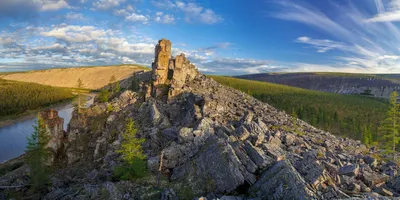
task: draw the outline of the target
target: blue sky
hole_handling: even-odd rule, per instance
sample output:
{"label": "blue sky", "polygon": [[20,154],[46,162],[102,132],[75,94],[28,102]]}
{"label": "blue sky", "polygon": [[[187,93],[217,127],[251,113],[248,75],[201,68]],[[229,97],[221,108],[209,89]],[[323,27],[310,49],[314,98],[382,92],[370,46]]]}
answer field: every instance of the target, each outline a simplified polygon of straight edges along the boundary
{"label": "blue sky", "polygon": [[0,71],[18,71],[59,67],[69,67],[136,63],[150,66],[154,56],[154,46],[160,38],[167,38],[173,42],[173,54],[184,53],[203,73],[231,75],[270,72],[314,72],[319,71],[373,73],[400,73],[400,0],[213,0],[32,0],[0,0]]}

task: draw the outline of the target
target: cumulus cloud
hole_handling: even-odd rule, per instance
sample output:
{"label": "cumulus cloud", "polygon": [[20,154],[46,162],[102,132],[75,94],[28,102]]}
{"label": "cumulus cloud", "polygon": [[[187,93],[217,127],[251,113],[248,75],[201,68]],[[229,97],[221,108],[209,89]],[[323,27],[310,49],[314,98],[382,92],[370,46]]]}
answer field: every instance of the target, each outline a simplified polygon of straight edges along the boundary
{"label": "cumulus cloud", "polygon": [[160,9],[169,9],[176,8],[175,2],[174,4],[171,0],[153,0],[151,1],[154,6]]}
{"label": "cumulus cloud", "polygon": [[381,0],[375,0],[375,1],[377,8],[378,14],[371,18],[364,20],[367,22],[381,22],[396,21],[400,21],[400,0],[394,0],[390,1],[387,5],[387,9],[385,9],[385,7]]}
{"label": "cumulus cloud", "polygon": [[53,37],[60,40],[67,42],[87,42],[92,41],[100,37],[108,35],[112,35],[113,31],[111,30],[107,30],[99,29],[93,26],[77,26],[69,25],[65,26],[61,25],[62,26],[56,26],[52,28],[53,29],[47,31],[43,31],[40,33],[42,36]]}
{"label": "cumulus cloud", "polygon": [[120,6],[120,5],[126,1],[127,0],[99,0],[94,2],[93,3],[93,7],[97,9],[104,10],[105,10],[116,7]]}
{"label": "cumulus cloud", "polygon": [[46,11],[52,11],[61,9],[66,8],[71,8],[69,4],[64,0],[41,0],[42,4],[41,6],[41,10]]}
{"label": "cumulus cloud", "polygon": [[[215,13],[212,9],[205,8],[198,4],[194,2],[190,2],[186,3],[182,1],[176,1],[174,2],[170,0],[153,0],[152,3],[157,8],[161,9],[172,10],[171,9],[179,11],[183,13],[185,21],[189,23],[191,23],[198,22],[206,24],[215,24],[220,22],[223,21],[223,18]],[[172,21],[172,17],[170,15],[169,20]]]}
{"label": "cumulus cloud", "polygon": [[158,23],[168,24],[172,24],[176,21],[175,20],[174,16],[167,14],[162,13],[164,12],[157,12],[156,14],[156,18],[155,16],[154,21]]}
{"label": "cumulus cloud", "polygon": [[130,13],[132,14],[127,15],[125,18],[126,21],[135,22],[141,22],[145,24],[148,22],[148,18],[145,16],[140,14],[134,13]]}
{"label": "cumulus cloud", "polygon": [[72,12],[70,12],[66,14],[65,18],[68,20],[88,20],[82,15],[84,14]]}
{"label": "cumulus cloud", "polygon": [[207,24],[214,24],[223,21],[223,18],[215,14],[215,12],[210,9],[205,9],[199,5],[195,3],[192,2],[186,3],[180,1],[176,1],[176,7],[180,9],[180,10],[184,12],[186,22],[198,21]]}

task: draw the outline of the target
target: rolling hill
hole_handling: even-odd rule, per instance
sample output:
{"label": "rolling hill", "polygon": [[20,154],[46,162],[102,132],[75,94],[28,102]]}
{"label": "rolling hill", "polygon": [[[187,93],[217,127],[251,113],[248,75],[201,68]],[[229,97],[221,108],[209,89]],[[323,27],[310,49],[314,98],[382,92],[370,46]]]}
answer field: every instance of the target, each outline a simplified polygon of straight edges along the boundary
{"label": "rolling hill", "polygon": [[236,78],[269,82],[308,89],[319,91],[329,92],[343,94],[359,94],[383,98],[388,98],[392,91],[398,91],[400,88],[400,74],[361,74],[339,73],[323,73],[273,73],[253,74],[238,76]]}
{"label": "rolling hill", "polygon": [[85,88],[90,89],[99,89],[103,87],[109,83],[111,77],[115,76],[117,80],[122,80],[127,78],[131,76],[134,72],[144,70],[149,70],[149,68],[137,65],[123,65],[119,66],[107,66],[91,67],[69,68],[62,68],[43,70],[32,71],[17,73],[0,74],[0,78],[7,80],[19,81],[36,83],[53,86],[60,87],[75,88],[77,84],[77,81],[80,77],[83,82]]}
{"label": "rolling hill", "polygon": [[295,115],[301,119],[315,126],[329,131],[338,135],[342,135],[362,140],[365,135],[369,134],[373,141],[377,141],[379,137],[378,131],[379,123],[384,119],[387,108],[387,104],[383,100],[355,95],[344,95],[325,92],[321,92],[271,83],[261,82],[228,77],[216,76],[212,76],[213,79],[220,83],[240,90],[249,94],[262,101],[272,105],[277,108],[286,111],[287,114]]}

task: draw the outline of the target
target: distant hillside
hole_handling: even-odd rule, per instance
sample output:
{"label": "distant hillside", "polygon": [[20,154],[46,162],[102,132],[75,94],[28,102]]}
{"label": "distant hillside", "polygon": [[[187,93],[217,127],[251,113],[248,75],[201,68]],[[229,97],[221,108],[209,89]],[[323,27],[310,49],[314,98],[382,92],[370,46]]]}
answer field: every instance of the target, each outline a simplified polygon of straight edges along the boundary
{"label": "distant hillside", "polygon": [[109,83],[110,78],[114,75],[117,80],[122,80],[127,78],[131,76],[134,72],[144,70],[150,69],[145,67],[134,65],[122,65],[120,66],[83,67],[79,68],[61,68],[44,70],[32,71],[17,73],[12,73],[1,75],[0,73],[0,78],[8,80],[14,80],[19,81],[30,82],[53,86],[62,87],[75,88],[77,84],[77,81],[80,77],[83,82],[85,88],[90,89],[97,89],[101,88]]}
{"label": "distant hillside", "polygon": [[359,94],[384,98],[388,98],[392,91],[398,91],[400,88],[400,74],[361,74],[339,73],[265,73],[263,74],[254,74],[239,76],[237,78],[269,82],[308,89],[342,94]]}
{"label": "distant hillside", "polygon": [[283,110],[292,115],[294,114],[299,118],[315,126],[329,131],[333,133],[353,138],[362,140],[364,135],[370,133],[375,141],[379,138],[378,131],[379,123],[384,119],[387,108],[387,104],[381,100],[353,95],[343,95],[324,92],[320,92],[282,85],[257,81],[243,80],[235,78],[216,76],[212,76],[213,79],[220,83],[240,90],[249,94],[262,101],[272,105],[277,108]]}
{"label": "distant hillside", "polygon": [[44,85],[15,81],[6,80],[0,79],[0,119],[6,116],[20,114],[28,110],[32,110],[68,99],[72,99],[73,95],[70,90],[63,88],[58,88]]}

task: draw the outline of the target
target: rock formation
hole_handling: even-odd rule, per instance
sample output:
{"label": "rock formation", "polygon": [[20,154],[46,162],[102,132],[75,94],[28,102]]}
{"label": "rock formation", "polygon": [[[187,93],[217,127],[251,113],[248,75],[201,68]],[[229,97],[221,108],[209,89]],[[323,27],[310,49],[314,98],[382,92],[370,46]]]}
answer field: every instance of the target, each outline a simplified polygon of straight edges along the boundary
{"label": "rock formation", "polygon": [[194,77],[198,75],[198,71],[196,70],[195,66],[190,63],[186,58],[184,54],[179,55],[175,58],[171,58],[171,49],[172,45],[170,41],[165,39],[161,39],[158,43],[155,49],[155,60],[152,65],[152,75],[153,79],[152,90],[152,96],[156,98],[168,95],[168,98],[171,98],[181,93],[185,83],[194,79]]}
{"label": "rock formation", "polygon": [[54,159],[59,152],[64,146],[63,147],[64,137],[64,119],[58,116],[58,111],[57,111],[53,109],[50,109],[40,112],[40,114],[44,122],[45,123],[51,138],[50,141],[47,146],[48,147],[52,150],[51,163]]}
{"label": "rock formation", "polygon": [[[138,91],[127,90],[108,102],[93,104],[84,115],[74,114],[69,126],[65,146],[68,164],[55,172],[52,177],[52,183],[43,199],[175,199],[238,199],[242,200],[259,199],[330,199],[399,197],[400,188],[400,178],[397,174],[399,168],[397,163],[387,162],[378,158],[383,155],[375,148],[368,148],[359,141],[338,137],[316,128],[250,96],[234,89],[224,86],[197,72],[194,66],[182,55],[170,59],[171,43],[165,39],[160,41],[156,48],[156,56],[150,78],[140,80],[142,88]],[[147,157],[147,164],[150,176],[139,181],[119,181],[113,175],[115,168],[121,164],[121,155],[116,152],[121,146],[122,135],[128,118],[133,118],[138,129],[138,136],[147,140],[142,146]],[[6,175],[0,178],[0,185],[15,185],[27,179],[22,173],[18,176]],[[107,109],[112,104],[112,112]]]}

